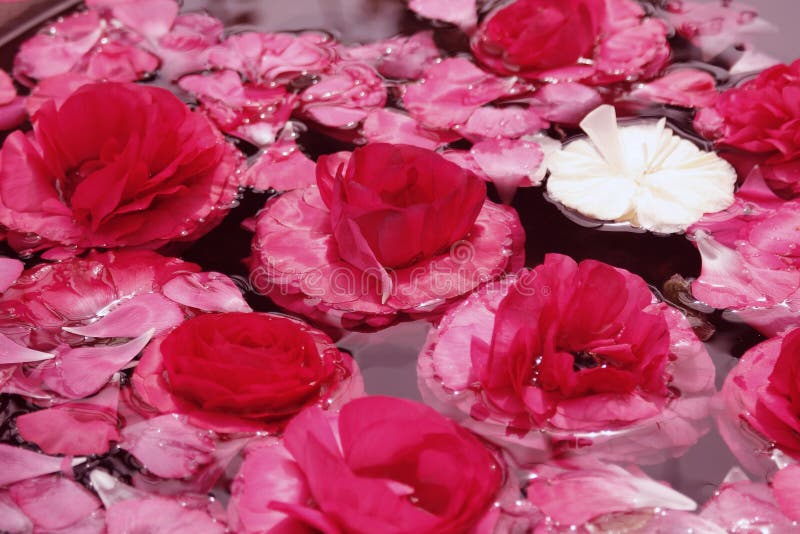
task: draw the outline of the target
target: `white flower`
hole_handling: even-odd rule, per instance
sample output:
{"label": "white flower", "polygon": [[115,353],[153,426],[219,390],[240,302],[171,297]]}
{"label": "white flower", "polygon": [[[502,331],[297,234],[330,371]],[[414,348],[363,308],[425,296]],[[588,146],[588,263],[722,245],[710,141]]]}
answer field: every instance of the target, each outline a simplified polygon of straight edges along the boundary
{"label": "white flower", "polygon": [[551,174],[546,185],[549,196],[563,205],[591,218],[619,222],[626,221],[635,226],[662,233],[680,232],[706,214],[726,209],[734,201],[735,170],[715,153],[702,151],[689,141],[679,137],[665,125],[665,119],[644,121],[618,126],[613,106],[603,105],[590,112],[579,125],[589,137],[571,142],[550,158],[549,165]]}

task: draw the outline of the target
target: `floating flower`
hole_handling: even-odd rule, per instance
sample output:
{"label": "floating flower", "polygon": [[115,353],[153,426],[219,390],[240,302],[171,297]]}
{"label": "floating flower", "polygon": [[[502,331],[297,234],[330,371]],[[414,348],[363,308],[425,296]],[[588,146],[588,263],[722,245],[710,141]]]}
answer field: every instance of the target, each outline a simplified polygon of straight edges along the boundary
{"label": "floating flower", "polygon": [[120,437],[118,421],[119,385],[113,376],[135,358],[153,334],[167,331],[198,312],[249,310],[239,291],[230,279],[220,274],[200,272],[199,266],[147,251],[123,251],[115,253],[91,253],[84,259],[75,258],[52,264],[42,264],[24,272],[0,298],[0,340],[3,354],[0,358],[0,386],[3,392],[20,394],[48,406],[44,409],[20,416],[17,425],[22,436],[52,454],[102,454]]}
{"label": "floating flower", "polygon": [[609,221],[628,222],[634,226],[662,233],[680,232],[699,219],[705,214],[723,210],[733,202],[736,173],[728,163],[712,152],[701,151],[692,142],[680,138],[665,126],[665,119],[618,126],[613,106],[601,106],[585,117],[580,124],[589,139],[578,139],[566,145],[562,151],[553,155],[549,163],[551,174],[547,183],[547,192],[552,198],[565,206],[591,218]]}
{"label": "floating flower", "polygon": [[[501,509],[492,505],[498,500],[505,504],[518,496],[518,490],[504,487],[504,466],[475,436],[422,404],[402,399],[372,396],[348,402],[338,415],[327,415],[316,408],[306,409],[288,425],[283,442],[262,444],[250,448],[234,483],[232,498],[228,508],[229,522],[238,532],[297,532],[313,528],[328,532],[395,532],[399,533],[492,532],[499,521]],[[515,494],[508,500],[505,491]]]}
{"label": "floating flower", "polygon": [[[109,82],[84,86],[56,108],[52,102],[44,105],[35,116],[33,134],[27,135],[19,131],[10,134],[3,146],[0,168],[0,221],[13,231],[33,235],[46,243],[35,242],[31,249],[55,245],[86,247],[108,247],[133,246],[157,248],[172,240],[197,238],[218,223],[237,193],[240,177],[238,170],[241,158],[203,116],[192,112],[170,92],[159,88]],[[18,195],[21,186],[29,192]]]}
{"label": "floating flower", "polygon": [[363,385],[353,360],[347,355],[339,352],[327,336],[297,320],[282,316],[257,313],[203,314],[183,323],[162,338],[149,345],[134,375],[133,381],[138,397],[161,412],[186,414],[194,425],[223,432],[242,432],[281,428],[293,416],[306,406],[321,405],[327,408],[339,406],[349,398],[363,394]]}
{"label": "floating flower", "polygon": [[739,461],[749,470],[763,475],[775,470],[775,465],[782,466],[800,459],[800,368],[798,356],[800,352],[800,329],[794,329],[783,335],[772,338],[755,346],[744,354],[737,365],[728,375],[720,393],[725,410],[717,417],[721,434]]}
{"label": "floating flower", "polygon": [[292,191],[269,201],[256,220],[251,271],[255,289],[271,297],[279,306],[337,326],[365,323],[379,328],[403,316],[427,314],[521,264],[523,234],[516,212],[485,200],[485,185],[473,174],[448,161],[433,151],[405,145],[376,144],[369,144],[350,153],[340,153],[320,158],[317,164],[317,187]]}
{"label": "floating flower", "polygon": [[637,3],[630,0],[517,0],[496,9],[484,19],[471,41],[472,50],[477,60],[494,72],[540,81],[583,81],[594,84],[652,78],[666,65],[670,51],[666,40],[667,27],[661,20],[645,17],[644,11]]}
{"label": "floating flower", "polygon": [[696,129],[722,147],[730,147],[754,156],[759,164],[768,184],[783,196],[792,197],[800,194],[800,124],[800,109],[797,105],[797,97],[800,93],[800,59],[789,65],[777,65],[760,73],[756,78],[724,91],[713,106],[700,110],[694,121]]}
{"label": "floating flower", "polygon": [[418,381],[424,399],[465,426],[507,448],[524,466],[568,451],[595,455],[608,460],[655,462],[691,447],[707,428],[708,398],[714,390],[714,365],[681,313],[656,300],[642,279],[626,271],[590,259],[577,264],[568,257],[550,253],[543,264],[516,277],[489,285],[449,311],[430,335],[418,361]]}

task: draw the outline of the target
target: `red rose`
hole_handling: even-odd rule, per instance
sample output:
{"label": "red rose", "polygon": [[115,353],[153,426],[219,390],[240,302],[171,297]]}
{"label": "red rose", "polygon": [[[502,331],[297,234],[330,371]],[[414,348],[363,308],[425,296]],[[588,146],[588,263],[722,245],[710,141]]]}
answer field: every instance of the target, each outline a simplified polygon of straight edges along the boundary
{"label": "red rose", "polygon": [[322,198],[331,212],[331,223],[342,258],[361,268],[379,267],[400,268],[445,251],[451,244],[464,237],[473,226],[486,198],[486,185],[475,175],[430,150],[411,146],[375,143],[354,151],[346,163],[336,156],[321,156],[317,168],[317,181]]}
{"label": "red rose", "polygon": [[36,115],[32,135],[15,132],[8,137],[3,147],[0,168],[0,222],[16,232],[36,234],[49,242],[82,247],[112,247],[125,246],[158,247],[171,240],[194,237],[208,230],[222,216],[220,208],[229,205],[237,191],[239,156],[204,117],[189,110],[180,100],[167,90],[124,83],[98,83],[84,86],[64,101],[58,109],[52,102],[43,105]]}
{"label": "red rose", "polygon": [[505,446],[524,464],[541,461],[562,448],[580,448],[612,460],[635,459],[648,464],[663,459],[665,451],[685,450],[703,433],[709,395],[714,391],[714,364],[680,313],[655,300],[644,280],[626,271],[589,259],[578,264],[564,255],[549,254],[543,264],[530,271],[487,286],[450,311],[430,334],[417,366],[420,388],[426,401],[473,430]]}
{"label": "red rose", "polygon": [[448,302],[522,264],[524,234],[515,211],[485,200],[485,185],[475,175],[430,150],[410,146],[375,143],[356,149],[352,154],[344,152],[320,158],[317,164],[317,186],[290,192],[269,201],[256,220],[251,281],[257,290],[271,297],[278,305],[337,326],[367,323],[376,327],[387,325],[402,315],[428,314]]}
{"label": "red rose", "polygon": [[136,371],[134,382],[137,392],[143,399],[163,412],[186,413],[196,425],[224,432],[252,431],[279,427],[304,407],[311,404],[323,404],[327,409],[344,390],[351,395],[360,393],[360,380],[351,357],[339,352],[326,335],[288,317],[259,313],[225,313],[200,315],[183,323],[159,341],[151,343]]}
{"label": "red rose", "polygon": [[501,74],[516,75],[535,80],[585,81],[596,84],[651,77],[663,67],[669,57],[669,47],[666,40],[667,26],[657,19],[646,18],[643,10],[637,3],[630,0],[517,0],[494,11],[484,20],[472,40],[472,50],[476,58],[489,69]]}
{"label": "red rose", "polygon": [[[282,443],[267,443],[251,448],[240,470],[228,510],[232,527],[238,532],[304,532],[309,528],[325,532],[419,534],[438,533],[517,532],[497,525],[501,509],[492,505],[501,497],[504,476],[502,465],[475,436],[424,405],[403,399],[370,396],[347,403],[338,415],[326,415],[314,408],[304,411],[289,424]],[[518,486],[510,489],[516,499],[519,495]]]}
{"label": "red rose", "polygon": [[716,144],[737,149],[755,155],[760,163],[765,178],[771,187],[788,196],[800,195],[800,107],[796,106],[800,95],[800,59],[789,65],[777,65],[760,73],[758,77],[722,93],[712,107],[701,109],[693,124],[702,135],[715,140]]}

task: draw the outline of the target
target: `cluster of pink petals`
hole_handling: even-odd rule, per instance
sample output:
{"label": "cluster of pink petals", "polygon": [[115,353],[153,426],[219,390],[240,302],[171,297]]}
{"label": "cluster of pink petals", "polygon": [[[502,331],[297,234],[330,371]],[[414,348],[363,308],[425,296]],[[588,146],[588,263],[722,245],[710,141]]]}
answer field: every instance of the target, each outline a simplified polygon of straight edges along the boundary
{"label": "cluster of pink petals", "polygon": [[229,525],[238,532],[265,532],[269,533],[318,531],[328,534],[343,532],[382,532],[411,533],[458,532],[475,534],[486,532],[514,532],[525,519],[516,520],[505,513],[506,508],[513,509],[519,493],[512,473],[475,436],[422,404],[396,398],[372,396],[351,401],[336,414],[309,407],[290,423],[282,440],[263,440],[250,446],[232,488],[232,495],[228,508]]}
{"label": "cluster of pink petals", "polygon": [[220,40],[223,28],[221,22],[206,14],[178,14],[179,6],[175,0],[149,0],[145,2],[126,0],[89,0],[87,4],[88,10],[70,15],[58,21],[23,44],[15,59],[14,73],[17,78],[30,83],[69,74],[80,76],[88,80],[135,81],[158,69],[170,79],[203,67],[210,47]]}
{"label": "cluster of pink petals", "polygon": [[[561,454],[582,453],[613,461],[657,462],[668,456],[681,454],[706,431],[710,396],[714,391],[714,369],[711,359],[683,316],[676,310],[656,301],[642,280],[625,271],[587,260],[578,266],[568,258],[552,254],[532,272],[491,284],[477,291],[458,306],[451,309],[430,334],[418,360],[418,384],[426,402],[482,436],[505,447],[519,464],[530,465]],[[543,365],[535,356],[541,353],[551,367],[567,352],[549,355],[548,343],[556,343],[556,351],[571,345],[591,347],[617,363],[572,372],[572,358],[556,370],[562,385],[539,388],[528,375]],[[509,299],[503,320],[531,324],[531,355],[510,353],[513,343],[523,343],[526,334],[503,333],[505,326],[496,322],[497,313],[510,291],[539,303],[540,309],[519,307]],[[642,358],[655,358],[662,341],[638,339],[635,332],[643,327],[653,335],[662,320],[667,329],[666,350],[669,356],[662,364],[654,360],[634,373],[639,383],[631,389],[621,365],[637,360],[636,351],[642,351]],[[615,338],[614,322],[600,319],[612,307],[627,315],[626,329],[633,339]],[[621,277],[629,288],[620,293],[613,276]],[[559,391],[568,387],[576,390],[560,398]],[[539,338],[546,348],[536,348]],[[614,271],[602,277],[603,269]],[[601,381],[591,386],[590,379]]]}
{"label": "cluster of pink petals", "polygon": [[797,312],[800,308],[800,256],[797,251],[800,204],[797,200],[786,201],[777,196],[764,182],[761,170],[756,166],[736,193],[734,204],[724,211],[706,216],[687,230],[693,237],[702,257],[702,273],[692,284],[692,292],[697,299],[711,306],[728,309],[729,314],[771,336],[799,323]]}
{"label": "cluster of pink petals", "polygon": [[[84,259],[70,259],[60,263],[39,265],[23,273],[0,298],[3,320],[0,326],[3,354],[0,364],[0,386],[3,392],[20,394],[45,408],[17,418],[17,425],[22,436],[50,454],[100,454],[108,450],[110,442],[120,440],[117,412],[120,401],[120,386],[117,373],[128,366],[139,354],[153,335],[167,331],[193,313],[250,310],[233,282],[222,274],[201,272],[196,265],[145,251],[123,251],[115,253],[91,253]],[[107,340],[119,340],[112,345]]]}

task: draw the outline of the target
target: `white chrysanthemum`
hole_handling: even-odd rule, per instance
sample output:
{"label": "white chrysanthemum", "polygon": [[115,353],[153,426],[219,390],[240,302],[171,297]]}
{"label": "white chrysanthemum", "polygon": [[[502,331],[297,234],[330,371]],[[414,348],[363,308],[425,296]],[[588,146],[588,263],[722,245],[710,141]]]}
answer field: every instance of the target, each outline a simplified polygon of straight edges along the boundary
{"label": "white chrysanthemum", "polygon": [[549,159],[550,174],[547,184],[547,190],[551,198],[584,215],[595,219],[630,223],[648,230],[664,233],[679,232],[700,219],[704,213],[712,213],[726,208],[734,201],[735,170],[715,153],[702,151],[691,142],[679,137],[665,125],[665,119],[639,122],[622,126],[618,125],[614,108],[605,104],[589,113],[579,125],[589,137],[571,142]]}

